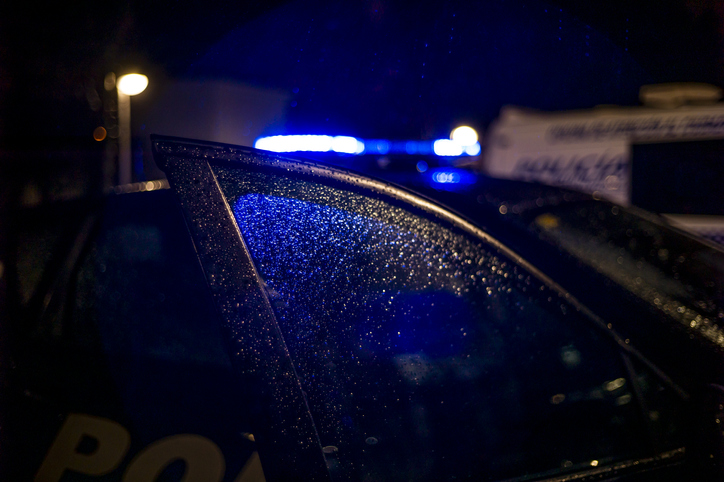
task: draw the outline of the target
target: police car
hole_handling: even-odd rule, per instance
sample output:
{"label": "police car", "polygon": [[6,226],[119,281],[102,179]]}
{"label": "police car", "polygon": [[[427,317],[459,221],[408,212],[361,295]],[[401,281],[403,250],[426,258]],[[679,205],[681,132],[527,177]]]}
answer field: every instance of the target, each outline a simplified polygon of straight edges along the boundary
{"label": "police car", "polygon": [[[724,253],[648,214],[556,188],[480,178],[463,197],[450,191],[417,192],[339,168],[242,147],[155,136],[154,151],[172,189],[151,182],[92,206],[59,206],[58,211],[30,213],[15,246],[16,301],[4,339],[3,466],[8,480],[174,480],[197,481],[322,480],[715,480],[722,475],[724,380],[721,279]],[[33,263],[42,265],[42,276],[32,279]]]}
{"label": "police car", "polygon": [[606,106],[574,111],[542,112],[508,106],[503,108],[498,119],[491,125],[484,163],[484,171],[491,176],[550,184],[592,193],[624,206],[635,205],[654,212],[667,214],[669,221],[695,233],[724,244],[724,210],[719,186],[724,177],[720,161],[724,144],[724,104],[720,102],[722,90],[714,85],[695,83],[647,84],[640,89],[640,97],[644,105],[636,107]]}

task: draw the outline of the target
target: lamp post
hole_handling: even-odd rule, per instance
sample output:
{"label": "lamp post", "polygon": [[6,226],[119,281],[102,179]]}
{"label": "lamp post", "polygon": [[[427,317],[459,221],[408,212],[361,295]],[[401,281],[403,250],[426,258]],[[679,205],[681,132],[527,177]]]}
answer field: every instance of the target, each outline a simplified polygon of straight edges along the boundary
{"label": "lamp post", "polygon": [[148,84],[148,78],[144,75],[134,73],[121,76],[117,80],[116,85],[118,97],[119,151],[118,178],[119,185],[129,184],[132,180],[131,143],[131,125],[130,118],[131,114],[130,97],[138,94],[144,91]]}

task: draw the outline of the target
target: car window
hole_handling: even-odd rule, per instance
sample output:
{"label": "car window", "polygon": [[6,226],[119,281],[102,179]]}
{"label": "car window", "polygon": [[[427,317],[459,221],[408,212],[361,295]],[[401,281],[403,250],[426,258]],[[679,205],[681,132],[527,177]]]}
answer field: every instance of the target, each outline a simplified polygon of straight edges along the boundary
{"label": "car window", "polygon": [[645,451],[644,429],[627,371],[614,344],[562,297],[494,248],[450,226],[382,200],[312,182],[216,166],[215,173],[266,288],[306,396],[332,470],[359,480],[435,480],[454,477],[474,477],[489,480],[579,469],[639,455]]}
{"label": "car window", "polygon": [[684,326],[719,346],[724,344],[721,324],[724,314],[719,306],[724,296],[720,282],[724,277],[724,253],[719,249],[703,244],[639,215],[635,211],[603,203],[588,202],[542,209],[535,209],[521,215],[530,225],[530,229],[539,234],[541,238],[557,245],[584,263],[588,264],[632,293],[661,310]]}

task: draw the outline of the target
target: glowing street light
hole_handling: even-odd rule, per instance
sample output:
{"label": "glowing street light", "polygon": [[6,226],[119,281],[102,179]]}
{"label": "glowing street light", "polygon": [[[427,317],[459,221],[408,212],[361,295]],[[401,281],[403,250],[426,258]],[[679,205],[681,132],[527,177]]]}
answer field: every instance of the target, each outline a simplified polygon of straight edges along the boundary
{"label": "glowing street light", "polygon": [[148,84],[148,80],[147,76],[140,74],[134,74],[122,75],[117,81],[117,86],[118,90],[128,96],[131,96],[139,94],[145,90]]}
{"label": "glowing street light", "polygon": [[118,112],[119,134],[119,158],[118,175],[119,185],[130,184],[132,180],[131,141],[131,121],[130,123],[131,112],[130,97],[139,94],[145,90],[148,84],[148,79],[145,75],[134,73],[121,76],[117,79],[116,86],[118,94]]}

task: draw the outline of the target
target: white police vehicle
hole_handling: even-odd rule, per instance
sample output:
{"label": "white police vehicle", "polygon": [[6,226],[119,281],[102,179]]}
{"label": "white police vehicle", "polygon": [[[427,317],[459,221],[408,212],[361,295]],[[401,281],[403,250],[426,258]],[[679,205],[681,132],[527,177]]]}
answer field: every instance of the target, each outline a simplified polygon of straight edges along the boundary
{"label": "white police vehicle", "polygon": [[642,107],[603,106],[588,110],[547,113],[530,111],[509,107],[503,109],[499,118],[490,128],[484,162],[484,171],[493,176],[563,186],[589,193],[625,206],[636,205],[655,212],[668,214],[674,223],[719,242],[724,242],[724,199],[720,189],[724,176],[724,104],[715,102],[722,95],[719,88],[703,84],[662,84],[642,87],[641,97],[646,105]]}

